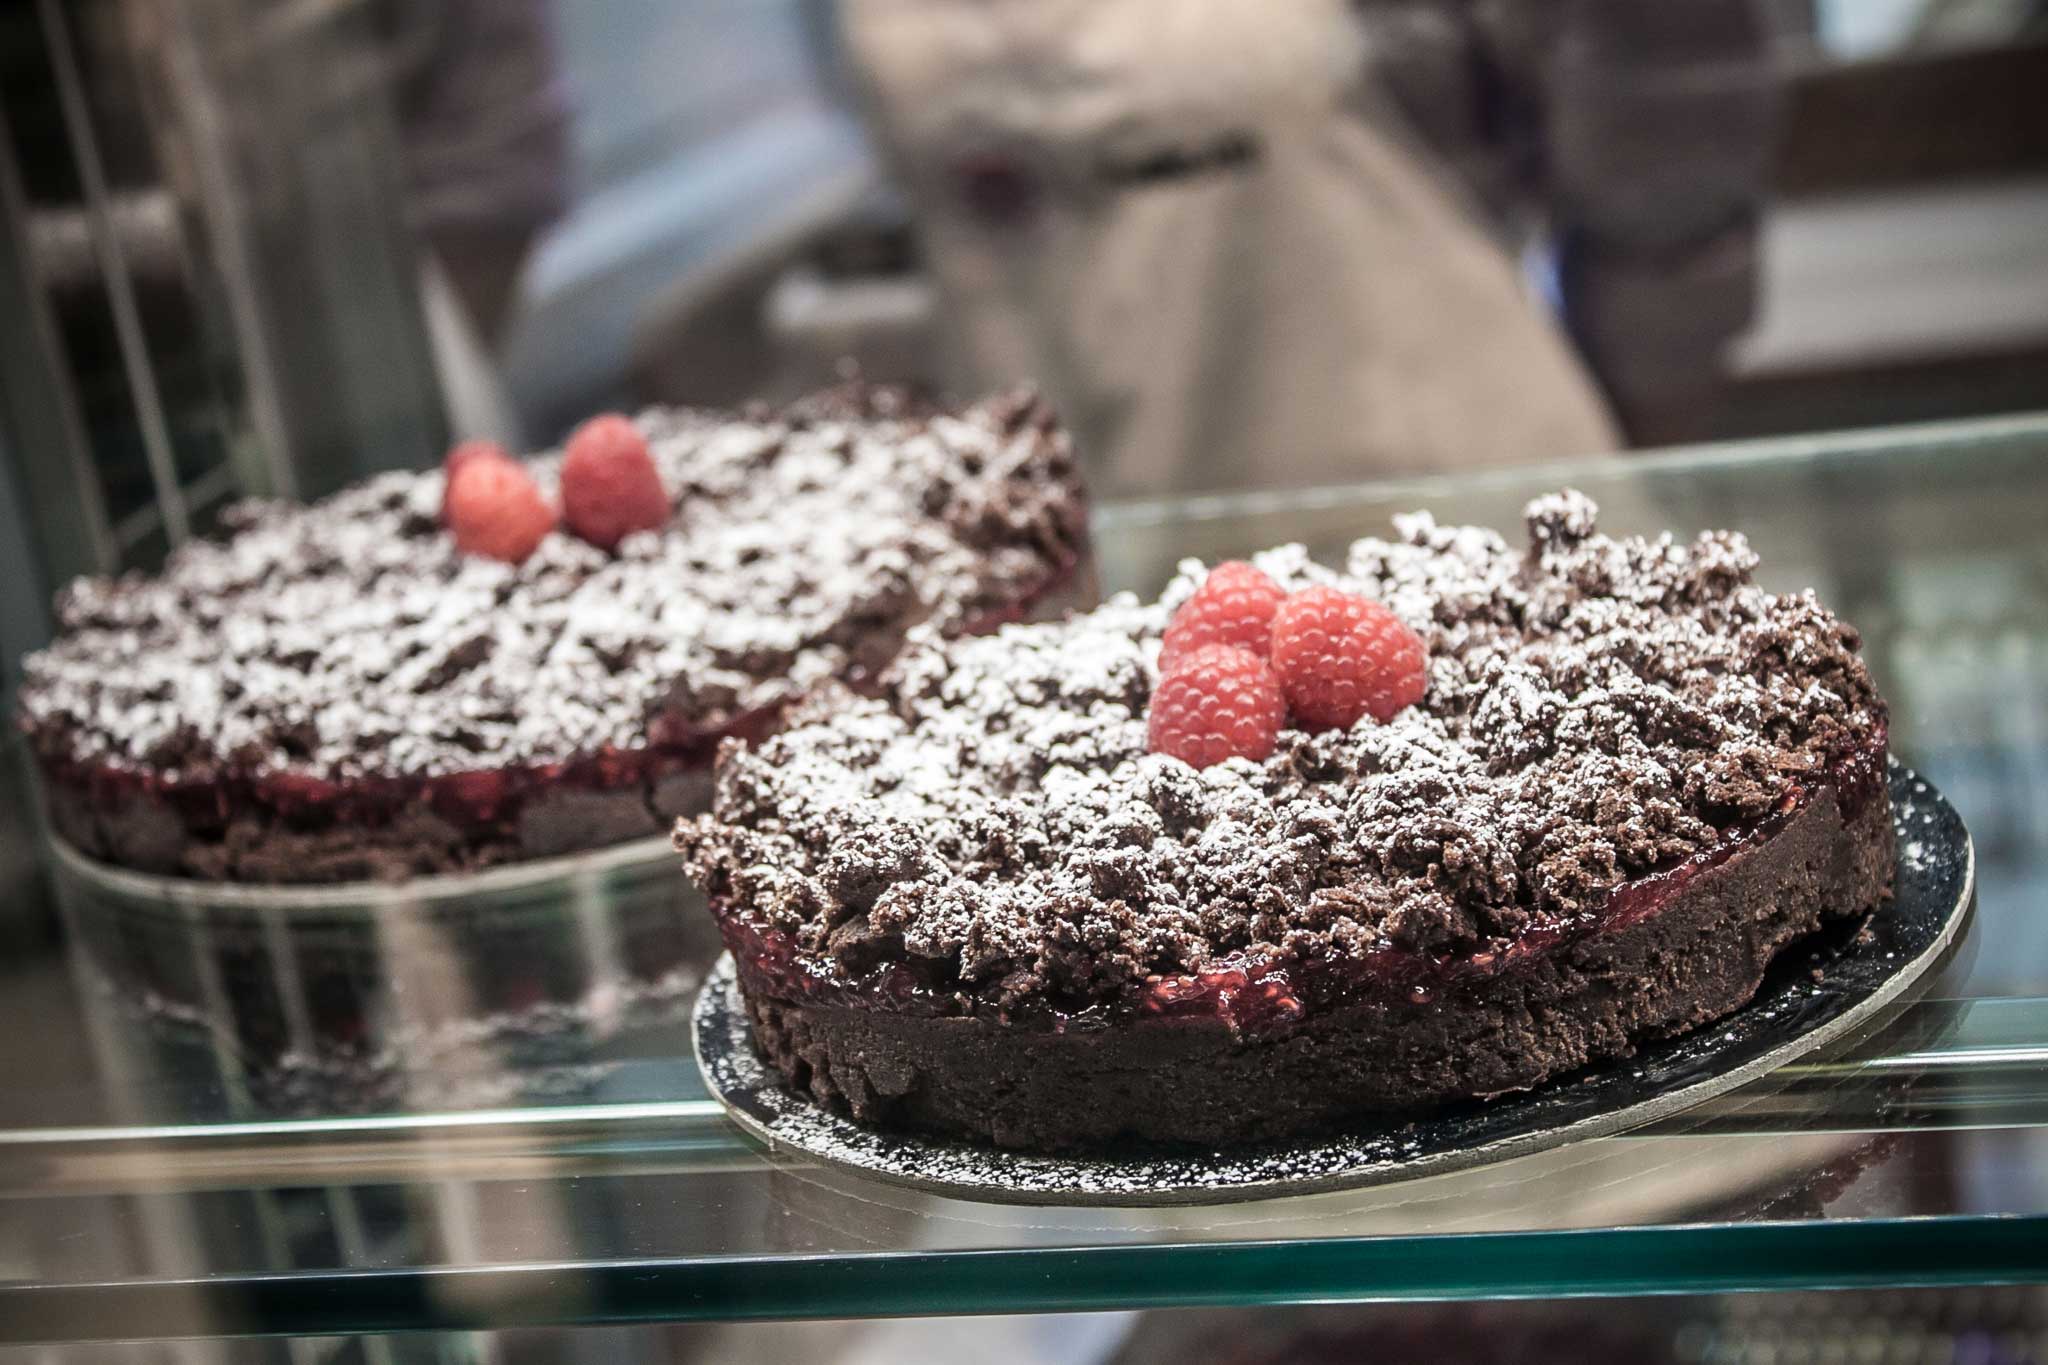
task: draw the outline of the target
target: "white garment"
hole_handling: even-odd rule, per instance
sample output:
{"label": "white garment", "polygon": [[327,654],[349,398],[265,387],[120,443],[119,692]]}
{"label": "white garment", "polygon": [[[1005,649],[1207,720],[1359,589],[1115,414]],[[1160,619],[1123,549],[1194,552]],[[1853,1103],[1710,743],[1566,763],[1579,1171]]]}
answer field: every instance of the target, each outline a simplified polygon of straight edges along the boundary
{"label": "white garment", "polygon": [[[883,138],[912,197],[952,331],[947,382],[967,392],[1032,376],[1044,384],[1074,432],[1098,491],[1112,493],[1317,483],[1591,453],[1615,447],[1614,429],[1580,362],[1530,298],[1507,254],[1404,140],[1400,119],[1356,88],[1367,38],[1344,0],[842,0],[843,37]],[[1236,143],[1253,151],[1184,175],[1133,177],[1127,169]],[[1017,212],[991,214],[962,183],[975,166],[1006,167],[1003,190]]]}

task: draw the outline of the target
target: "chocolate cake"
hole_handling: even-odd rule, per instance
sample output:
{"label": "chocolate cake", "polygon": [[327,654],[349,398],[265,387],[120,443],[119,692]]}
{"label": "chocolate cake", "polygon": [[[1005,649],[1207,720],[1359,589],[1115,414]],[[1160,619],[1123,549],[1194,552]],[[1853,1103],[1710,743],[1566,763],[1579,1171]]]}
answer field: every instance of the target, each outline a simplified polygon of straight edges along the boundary
{"label": "chocolate cake", "polygon": [[[665,527],[628,536],[614,551],[552,533],[518,565],[460,552],[440,521],[442,473],[388,473],[311,506],[251,503],[232,511],[226,540],[183,547],[159,576],[80,580],[60,597],[58,640],[26,663],[19,718],[41,768],[55,828],[86,855],[131,868],[245,882],[327,882],[465,870],[662,833],[676,815],[703,808],[710,759],[721,737],[765,733],[791,699],[827,680],[870,687],[915,624],[941,639],[1023,617],[1073,578],[1085,541],[1085,507],[1066,438],[1039,400],[1023,391],[950,412],[921,406],[894,388],[850,384],[773,413],[648,412],[637,419],[674,510]],[[527,464],[542,489],[552,495],[559,456]]]}
{"label": "chocolate cake", "polygon": [[1062,624],[1014,625],[982,640],[916,635],[876,698],[820,697],[773,739],[722,749],[711,813],[679,824],[675,840],[734,954],[758,1049],[797,1087],[859,1119],[1027,1148],[1070,1149],[1127,1139],[1212,1145],[1271,1138],[1517,1090],[1723,1016],[1750,1000],[1774,954],[1827,919],[1869,912],[1888,894],[1894,847],[1884,775],[1887,721],[1849,628],[1809,594],[1770,595],[1752,582],[1756,559],[1739,534],[1710,532],[1690,543],[1597,535],[1593,504],[1569,491],[1530,504],[1526,550],[1489,531],[1402,517],[1396,541],[1360,540],[1337,571],[1284,547],[1254,561],[1286,591],[1323,583],[1382,602],[1426,647],[1426,692],[1390,719],[1317,732],[1287,727],[1263,762],[1236,756],[1202,769],[1148,749],[1146,716],[1164,629],[1205,577],[1191,562],[1158,604],[1123,596]]}

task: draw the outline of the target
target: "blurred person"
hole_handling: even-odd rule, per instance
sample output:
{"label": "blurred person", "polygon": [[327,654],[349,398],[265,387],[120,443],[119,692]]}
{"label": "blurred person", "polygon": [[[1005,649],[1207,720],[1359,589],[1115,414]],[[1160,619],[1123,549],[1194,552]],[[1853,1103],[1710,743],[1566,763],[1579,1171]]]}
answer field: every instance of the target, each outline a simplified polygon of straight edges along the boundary
{"label": "blurred person", "polygon": [[1615,448],[1621,425],[1649,438],[1682,435],[1710,406],[1720,350],[1753,310],[1757,220],[1772,120],[1765,23],[1748,0],[950,0],[837,0],[835,37],[871,123],[911,201],[944,308],[948,385],[970,392],[1029,375],[1042,381],[1074,430],[1100,490],[1117,493],[1314,483],[1588,454]]}

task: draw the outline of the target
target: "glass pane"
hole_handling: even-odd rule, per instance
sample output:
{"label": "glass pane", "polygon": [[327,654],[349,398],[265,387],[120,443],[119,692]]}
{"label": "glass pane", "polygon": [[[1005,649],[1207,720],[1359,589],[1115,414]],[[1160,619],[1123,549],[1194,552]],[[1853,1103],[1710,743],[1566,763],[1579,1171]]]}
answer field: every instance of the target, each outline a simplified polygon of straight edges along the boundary
{"label": "glass pane", "polygon": [[[421,884],[358,904],[339,891],[322,907],[208,893],[151,908],[112,879],[65,884],[75,943],[16,961],[0,1002],[10,1083],[0,1101],[0,1224],[24,1287],[0,1288],[0,1321],[22,1333],[125,1320],[321,1331],[552,1321],[895,1313],[2006,1281],[2048,1277],[2048,968],[2039,912],[2048,838],[2040,817],[2048,754],[2048,558],[2037,528],[2048,494],[2048,421],[2016,419],[1689,451],[1628,463],[1262,496],[1105,505],[1096,520],[1105,586],[1152,593],[1181,556],[1215,557],[1295,539],[1326,553],[1410,507],[1505,527],[1531,492],[1569,481],[1589,491],[1618,529],[1745,527],[1774,587],[1811,586],[1865,629],[1872,661],[1895,703],[1896,746],[1949,794],[1976,833],[1982,884],[1975,942],[1927,997],[1882,1032],[1647,1130],[1487,1168],[1374,1190],[1185,1210],[1008,1208],[910,1193],[759,1149],[738,1135],[703,1091],[687,1042],[688,989],[714,949],[658,841],[446,894]],[[363,1028],[403,1047],[336,1052],[335,1041]]]}

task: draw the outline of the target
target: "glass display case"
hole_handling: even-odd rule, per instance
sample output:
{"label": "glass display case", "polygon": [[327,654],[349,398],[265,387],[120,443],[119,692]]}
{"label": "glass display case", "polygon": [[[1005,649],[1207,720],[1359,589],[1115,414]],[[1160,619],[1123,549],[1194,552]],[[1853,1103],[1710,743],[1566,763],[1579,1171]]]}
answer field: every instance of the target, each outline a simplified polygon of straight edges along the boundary
{"label": "glass display case", "polygon": [[[2048,546],[2048,418],[2013,418],[1721,446],[1441,480],[1101,506],[1094,528],[1105,589],[1155,593],[1176,563],[1300,540],[1325,556],[1404,510],[1510,528],[1529,495],[1568,483],[1590,493],[1615,531],[1742,529],[1761,553],[1766,587],[1812,588],[1856,625],[1894,713],[1894,750],[1948,795],[1974,833],[1980,902],[1970,940],[1929,992],[1883,1030],[1648,1128],[1498,1165],[1376,1189],[1183,1210],[1011,1208],[908,1193],[755,1146],[722,1116],[691,1060],[687,1003],[714,947],[659,841],[515,874],[485,887],[407,887],[328,907],[181,901],[57,858],[64,943],[16,956],[0,989],[0,1053],[17,1079],[0,1098],[0,1338],[11,1342],[250,1334],[337,1335],[577,1324],[2008,1283],[2048,1280]],[[380,1020],[376,1066],[330,1066],[352,1020]]]}

